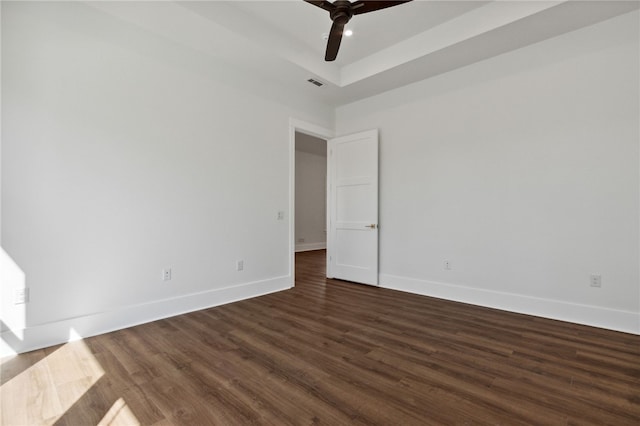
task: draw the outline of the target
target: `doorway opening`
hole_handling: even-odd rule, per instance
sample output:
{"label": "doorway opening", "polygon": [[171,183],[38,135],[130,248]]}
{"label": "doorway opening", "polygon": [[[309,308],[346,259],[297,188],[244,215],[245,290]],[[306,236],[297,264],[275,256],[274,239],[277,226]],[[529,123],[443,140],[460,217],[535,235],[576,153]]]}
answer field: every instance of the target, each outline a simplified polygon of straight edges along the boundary
{"label": "doorway opening", "polygon": [[326,158],[326,202],[324,211],[326,224],[321,235],[326,235],[326,260],[325,276],[370,285],[379,285],[378,254],[378,129],[371,129],[339,137],[332,137],[332,131],[291,119],[290,124],[290,169],[289,178],[290,186],[289,225],[290,259],[289,268],[291,280],[291,287],[295,286],[295,254],[296,244],[306,243],[300,233],[296,237],[296,133],[315,137],[316,144],[323,140],[329,152]]}
{"label": "doorway opening", "polygon": [[333,137],[333,131],[308,123],[291,119],[290,124],[290,209],[290,266],[291,286],[295,286],[296,253],[327,249],[327,140]]}
{"label": "doorway opening", "polygon": [[295,208],[294,212],[295,218],[295,253],[326,249],[327,235],[327,141],[323,139],[295,131]]}

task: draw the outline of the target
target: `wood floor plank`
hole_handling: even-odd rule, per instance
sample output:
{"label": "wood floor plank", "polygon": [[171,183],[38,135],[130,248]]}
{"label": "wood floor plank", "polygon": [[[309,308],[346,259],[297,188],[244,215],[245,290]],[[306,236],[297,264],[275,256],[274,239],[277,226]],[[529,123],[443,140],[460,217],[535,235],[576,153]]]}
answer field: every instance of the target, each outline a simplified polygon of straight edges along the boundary
{"label": "wood floor plank", "polygon": [[261,424],[304,425],[443,425],[448,424],[501,425],[640,425],[640,336],[632,335],[324,278],[325,251],[296,254],[296,288],[265,296],[174,317],[2,360],[0,387],[1,420],[3,425],[86,425],[93,424],[200,425],[214,424],[233,425]]}

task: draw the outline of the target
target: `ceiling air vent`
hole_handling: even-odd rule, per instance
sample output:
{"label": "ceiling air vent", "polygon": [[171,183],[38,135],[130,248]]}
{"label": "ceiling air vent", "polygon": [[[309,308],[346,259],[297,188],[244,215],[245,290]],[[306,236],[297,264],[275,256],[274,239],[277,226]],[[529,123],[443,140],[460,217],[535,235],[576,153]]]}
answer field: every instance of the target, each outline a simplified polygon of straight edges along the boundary
{"label": "ceiling air vent", "polygon": [[311,78],[310,77],[307,81],[319,87],[323,86],[324,84],[324,83],[315,79]]}

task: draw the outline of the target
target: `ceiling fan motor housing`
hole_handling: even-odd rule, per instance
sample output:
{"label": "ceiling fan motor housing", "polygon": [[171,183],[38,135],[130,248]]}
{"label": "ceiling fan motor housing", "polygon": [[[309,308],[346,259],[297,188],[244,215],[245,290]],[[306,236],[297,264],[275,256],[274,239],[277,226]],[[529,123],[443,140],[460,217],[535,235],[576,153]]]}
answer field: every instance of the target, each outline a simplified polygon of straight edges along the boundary
{"label": "ceiling fan motor housing", "polygon": [[350,20],[353,15],[353,13],[350,2],[346,0],[338,0],[333,3],[335,8],[330,12],[330,17],[333,22],[344,25]]}

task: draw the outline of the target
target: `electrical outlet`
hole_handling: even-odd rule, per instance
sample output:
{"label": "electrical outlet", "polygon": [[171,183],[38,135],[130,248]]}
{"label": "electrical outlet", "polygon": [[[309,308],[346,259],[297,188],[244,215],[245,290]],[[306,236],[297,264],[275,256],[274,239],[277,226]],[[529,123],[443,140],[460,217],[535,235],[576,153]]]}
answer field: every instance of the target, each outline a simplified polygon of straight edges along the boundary
{"label": "electrical outlet", "polygon": [[602,282],[601,279],[601,275],[596,274],[592,274],[591,276],[590,274],[590,286],[593,287],[601,287]]}
{"label": "electrical outlet", "polygon": [[283,211],[278,211],[277,214],[277,220],[284,220],[285,212]]}
{"label": "electrical outlet", "polygon": [[244,269],[244,261],[242,260],[238,260],[236,263],[236,270],[239,271],[243,271]]}
{"label": "electrical outlet", "polygon": [[164,268],[162,272],[162,277],[163,281],[168,281],[172,279],[172,273],[171,268]]}
{"label": "electrical outlet", "polygon": [[445,260],[443,263],[443,268],[446,270],[450,270],[452,269],[451,264],[452,263],[448,260]]}
{"label": "electrical outlet", "polygon": [[24,304],[29,302],[29,288],[24,287],[26,288],[15,289],[14,296],[14,304]]}
{"label": "electrical outlet", "polygon": [[297,241],[299,243],[303,243],[305,242],[305,238],[298,238]]}

